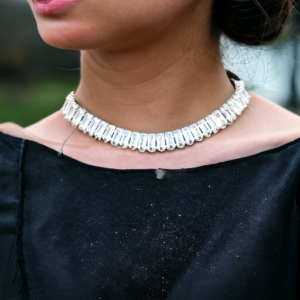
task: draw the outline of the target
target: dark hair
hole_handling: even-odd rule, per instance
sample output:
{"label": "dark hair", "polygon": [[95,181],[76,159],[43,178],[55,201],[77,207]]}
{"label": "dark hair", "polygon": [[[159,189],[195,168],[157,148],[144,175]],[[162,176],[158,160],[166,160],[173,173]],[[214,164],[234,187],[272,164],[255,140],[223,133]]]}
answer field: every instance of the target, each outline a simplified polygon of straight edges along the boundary
{"label": "dark hair", "polygon": [[265,45],[270,44],[276,40],[279,36],[289,15],[293,9],[294,5],[294,0],[215,0],[214,4],[213,13],[214,22],[219,30],[235,42],[250,45]]}

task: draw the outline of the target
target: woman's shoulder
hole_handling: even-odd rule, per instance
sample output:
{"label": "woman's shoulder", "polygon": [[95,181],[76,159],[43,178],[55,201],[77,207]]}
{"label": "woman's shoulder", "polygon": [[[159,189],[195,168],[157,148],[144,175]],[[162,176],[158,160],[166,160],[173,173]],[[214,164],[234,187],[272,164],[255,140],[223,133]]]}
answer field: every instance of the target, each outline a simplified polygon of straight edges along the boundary
{"label": "woman's shoulder", "polygon": [[15,137],[23,139],[28,139],[29,137],[28,133],[24,128],[17,124],[12,122],[8,122],[0,124],[0,132],[2,132],[13,137]]}
{"label": "woman's shoulder", "polygon": [[4,123],[0,124],[0,159],[2,156],[2,160],[5,153],[6,154],[12,154],[18,152],[21,146],[22,142],[22,140],[27,138],[26,133],[22,132],[25,130],[22,127],[16,124],[11,122],[6,122],[8,123]]}

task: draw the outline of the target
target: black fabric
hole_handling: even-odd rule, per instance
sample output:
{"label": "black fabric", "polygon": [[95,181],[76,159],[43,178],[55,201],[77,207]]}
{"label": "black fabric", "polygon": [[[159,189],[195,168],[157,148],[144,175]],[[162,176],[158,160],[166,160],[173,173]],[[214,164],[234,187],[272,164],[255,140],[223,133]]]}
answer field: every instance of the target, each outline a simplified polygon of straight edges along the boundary
{"label": "black fabric", "polygon": [[0,133],[0,300],[29,299],[33,300],[50,299],[60,300],[71,299],[114,299],[223,300],[289,300],[300,299],[296,291],[299,285],[299,209],[296,202],[300,177],[300,138],[279,147],[253,155],[220,163],[180,170],[120,170],[91,166],[65,156],[58,156],[56,151],[35,142],[21,139]]}

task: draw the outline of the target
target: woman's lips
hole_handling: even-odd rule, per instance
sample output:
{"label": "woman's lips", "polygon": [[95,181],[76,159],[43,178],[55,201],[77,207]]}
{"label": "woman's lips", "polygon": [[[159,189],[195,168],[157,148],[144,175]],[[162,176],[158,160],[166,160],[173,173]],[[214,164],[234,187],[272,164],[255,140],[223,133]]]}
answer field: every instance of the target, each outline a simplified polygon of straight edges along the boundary
{"label": "woman's lips", "polygon": [[34,0],[37,12],[42,15],[48,15],[57,13],[65,11],[67,9],[75,3],[75,1],[73,0]]}

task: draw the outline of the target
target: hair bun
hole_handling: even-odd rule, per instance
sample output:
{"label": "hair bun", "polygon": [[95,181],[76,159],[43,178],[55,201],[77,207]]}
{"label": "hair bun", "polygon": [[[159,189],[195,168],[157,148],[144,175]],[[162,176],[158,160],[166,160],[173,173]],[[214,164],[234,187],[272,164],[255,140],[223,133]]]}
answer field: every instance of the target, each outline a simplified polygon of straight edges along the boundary
{"label": "hair bun", "polygon": [[287,18],[293,9],[293,0],[215,0],[214,6],[213,17],[215,23],[223,33],[236,42],[248,45],[263,45],[270,44],[278,38],[283,28]]}

